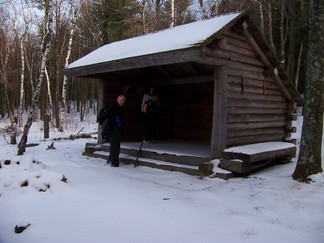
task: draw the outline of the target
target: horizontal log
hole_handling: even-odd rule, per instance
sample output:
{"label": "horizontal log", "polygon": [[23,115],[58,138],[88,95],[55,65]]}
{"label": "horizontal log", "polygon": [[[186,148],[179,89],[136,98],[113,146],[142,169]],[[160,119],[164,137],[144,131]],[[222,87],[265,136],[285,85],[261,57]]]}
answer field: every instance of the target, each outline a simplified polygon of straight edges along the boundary
{"label": "horizontal log", "polygon": [[238,123],[229,123],[227,124],[227,128],[228,130],[233,129],[247,129],[266,128],[272,128],[281,127],[285,127],[289,126],[289,122],[285,121],[274,121],[270,122],[256,122]]}
{"label": "horizontal log", "polygon": [[283,102],[262,101],[258,101],[241,99],[240,99],[228,99],[227,106],[230,107],[234,107],[257,108],[275,108],[282,109],[287,107],[287,104]]}
{"label": "horizontal log", "polygon": [[272,115],[274,114],[269,115],[261,114],[263,115],[257,114],[244,114],[240,115],[232,114],[228,114],[227,119],[228,123],[237,123],[256,122],[264,122],[281,121],[285,121],[285,116],[283,115]]}
{"label": "horizontal log", "polygon": [[[241,55],[237,53],[231,53],[229,57],[229,61],[230,60],[234,62],[237,62],[244,63],[252,65],[259,67],[263,67],[264,66],[262,62],[261,63],[258,59],[251,57],[246,57]],[[220,51],[222,51],[221,49]],[[226,52],[225,50],[224,52]]]}
{"label": "horizontal log", "polygon": [[229,64],[228,60],[224,58],[217,57],[205,55],[203,59],[198,59],[194,61],[194,63],[203,64],[203,65],[218,66],[228,66]]}
{"label": "horizontal log", "polygon": [[236,173],[242,174],[249,173],[252,171],[252,167],[250,163],[244,163],[243,161],[233,160],[222,159],[219,164],[218,166],[222,169],[230,171]]}
{"label": "horizontal log", "polygon": [[219,43],[219,48],[222,50],[224,50],[232,52],[241,54],[245,56],[252,57],[256,58],[256,56],[254,52],[250,49],[251,50],[246,49],[233,45],[230,44],[226,42],[226,39],[222,39]]}
{"label": "horizontal log", "polygon": [[276,96],[280,96],[281,94],[282,93],[278,90],[270,89],[264,89],[260,87],[247,85],[242,85],[230,83],[228,86],[229,91],[238,92],[249,94],[272,95]]}
{"label": "horizontal log", "polygon": [[242,93],[242,91],[235,91],[229,90],[228,93],[228,98],[235,99],[242,99],[253,100],[268,101],[272,101],[283,102],[285,101],[282,96],[265,94],[261,94],[249,93],[246,92]]}
{"label": "horizontal log", "polygon": [[[262,50],[252,35],[248,30],[248,24],[245,22],[242,24],[243,30],[242,34],[246,37],[248,42],[252,47],[253,49],[261,59],[265,66],[271,69],[275,70],[275,67],[273,67],[267,56]],[[272,76],[272,77],[282,91],[285,96],[292,102],[294,102],[294,100],[293,98],[287,89],[282,80],[279,76],[277,72],[273,72],[275,73]]]}
{"label": "horizontal log", "polygon": [[262,80],[247,78],[246,76],[243,80],[241,76],[229,76],[228,82],[231,83],[238,84],[242,85],[242,83],[245,85],[260,87],[263,89],[273,89],[278,90],[278,86],[272,81],[274,80],[265,80],[267,79]]}
{"label": "horizontal log", "polygon": [[239,69],[244,71],[248,71],[258,73],[263,73],[263,67],[258,66],[249,64],[248,63],[235,61],[229,60],[229,64],[228,62],[230,68]]}
{"label": "horizontal log", "polygon": [[286,114],[287,110],[288,109],[278,108],[256,108],[238,107],[229,107],[227,108],[228,114]]}
{"label": "horizontal log", "polygon": [[256,143],[265,142],[278,141],[282,141],[285,139],[285,135],[283,134],[273,134],[271,135],[263,135],[245,136],[240,137],[228,138],[226,140],[226,145],[227,147],[234,146],[244,145]]}
{"label": "horizontal log", "polygon": [[238,69],[229,69],[228,71],[228,75],[241,77],[254,79],[261,80],[265,80],[265,76],[260,72],[254,72]]}
{"label": "horizontal log", "polygon": [[236,53],[227,52],[222,50],[217,49],[215,50],[211,50],[208,48],[203,48],[202,51],[207,60],[211,58],[211,60],[215,60],[215,64],[221,65],[222,64],[227,65],[232,68],[239,69],[247,71],[263,73],[264,69],[263,68],[263,64],[255,60],[258,60],[254,58],[247,58],[240,55]]}
{"label": "horizontal log", "polygon": [[239,39],[232,36],[226,35],[221,35],[220,38],[222,38],[223,37],[229,45],[231,45],[241,48],[246,49],[250,51],[253,51],[252,47],[247,43],[246,39]]}
{"label": "horizontal log", "polygon": [[224,30],[226,31],[222,32],[222,34],[230,37],[233,38],[243,41],[246,41],[246,39],[244,35],[231,31],[233,30],[227,29],[229,30]]}
{"label": "horizontal log", "polygon": [[277,127],[279,128],[268,128],[250,129],[228,129],[227,136],[229,138],[241,137],[246,136],[264,135],[267,134],[286,134],[286,132],[285,128],[281,127]]}

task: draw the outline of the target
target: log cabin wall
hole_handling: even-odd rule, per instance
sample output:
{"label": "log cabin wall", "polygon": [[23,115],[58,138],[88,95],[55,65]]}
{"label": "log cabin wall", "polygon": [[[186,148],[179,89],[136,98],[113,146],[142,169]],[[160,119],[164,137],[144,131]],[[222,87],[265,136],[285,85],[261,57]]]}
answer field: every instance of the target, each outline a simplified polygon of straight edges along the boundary
{"label": "log cabin wall", "polygon": [[219,37],[220,39],[214,47],[213,51],[217,56],[230,57],[227,79],[227,130],[226,147],[268,141],[278,141],[283,140],[289,136],[288,129],[291,125],[291,121],[288,119],[288,115],[291,110],[291,103],[285,98],[272,78],[264,74],[265,69],[263,64],[257,57],[255,53],[243,35],[228,30]]}

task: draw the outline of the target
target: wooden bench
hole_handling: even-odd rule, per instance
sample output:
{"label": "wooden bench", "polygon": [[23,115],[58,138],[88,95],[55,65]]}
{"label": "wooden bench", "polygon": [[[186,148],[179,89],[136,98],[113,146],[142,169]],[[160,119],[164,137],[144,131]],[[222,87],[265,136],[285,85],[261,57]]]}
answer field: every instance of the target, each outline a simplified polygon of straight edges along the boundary
{"label": "wooden bench", "polygon": [[261,143],[240,146],[228,148],[223,151],[222,158],[219,167],[223,169],[231,171],[234,173],[244,174],[249,173],[253,171],[267,166],[271,161],[275,160],[279,162],[287,162],[291,160],[296,154],[296,145],[292,143],[284,142],[265,142]]}

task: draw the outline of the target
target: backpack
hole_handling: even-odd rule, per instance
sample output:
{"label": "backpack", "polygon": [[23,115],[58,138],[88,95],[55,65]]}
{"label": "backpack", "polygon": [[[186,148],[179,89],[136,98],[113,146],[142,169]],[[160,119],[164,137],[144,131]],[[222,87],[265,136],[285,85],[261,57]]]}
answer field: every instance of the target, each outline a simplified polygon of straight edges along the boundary
{"label": "backpack", "polygon": [[158,107],[158,103],[156,101],[152,100],[149,100],[145,102],[144,107],[144,113],[157,112]]}
{"label": "backpack", "polygon": [[107,117],[106,114],[108,110],[108,107],[106,106],[101,109],[97,118],[98,123],[101,125],[103,124]]}

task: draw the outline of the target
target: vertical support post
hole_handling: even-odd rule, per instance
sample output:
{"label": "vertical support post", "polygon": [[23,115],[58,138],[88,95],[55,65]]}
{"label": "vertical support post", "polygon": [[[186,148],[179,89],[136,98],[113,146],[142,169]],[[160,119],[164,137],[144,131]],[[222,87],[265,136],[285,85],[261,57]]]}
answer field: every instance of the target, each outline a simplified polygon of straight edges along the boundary
{"label": "vertical support post", "polygon": [[227,66],[218,66],[214,73],[214,92],[213,115],[212,127],[211,142],[211,158],[221,158],[223,150],[226,148],[227,126],[227,79],[228,81]]}
{"label": "vertical support post", "polygon": [[[104,81],[100,79],[99,81],[98,88],[98,94],[97,115],[99,114],[99,111],[103,108],[104,104],[104,99],[105,99],[104,95],[105,91],[104,93],[105,88]],[[102,135],[101,137],[102,128],[100,124],[98,122],[98,137],[97,142],[98,144],[102,144]]]}

